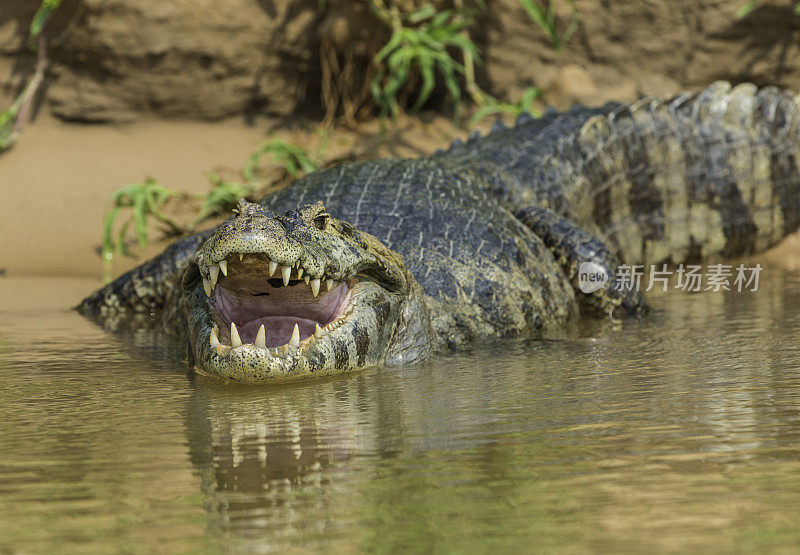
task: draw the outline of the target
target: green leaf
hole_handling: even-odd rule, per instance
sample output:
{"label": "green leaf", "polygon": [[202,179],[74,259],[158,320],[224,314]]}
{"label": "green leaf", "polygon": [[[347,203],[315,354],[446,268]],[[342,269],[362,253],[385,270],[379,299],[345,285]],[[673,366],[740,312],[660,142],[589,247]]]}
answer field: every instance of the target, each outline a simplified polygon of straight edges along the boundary
{"label": "green leaf", "polygon": [[469,127],[473,127],[479,122],[493,114],[501,113],[502,109],[496,104],[487,104],[476,111],[474,115],[469,119],[468,124]]}
{"label": "green leaf", "polygon": [[451,10],[444,10],[439,13],[430,21],[429,26],[435,28],[443,26],[452,16]]}
{"label": "green leaf", "polygon": [[114,254],[120,254],[127,255],[128,253],[127,245],[125,243],[124,239],[133,220],[129,218],[129,219],[125,221],[116,237],[116,241],[114,247]]}
{"label": "green leaf", "polygon": [[560,51],[577,29],[579,20],[577,7],[574,0],[564,0],[572,9],[572,14],[566,29],[561,33],[556,29],[555,12],[555,4],[557,0],[548,0],[546,11],[533,0],[518,0],[520,4],[528,15],[546,34],[552,46],[556,51]]}
{"label": "green leaf", "polygon": [[[173,232],[181,232],[181,228],[161,212],[160,208],[169,197],[173,196],[176,192],[161,185],[153,178],[149,177],[140,183],[133,183],[123,186],[112,193],[111,198],[113,206],[104,220],[102,253],[104,260],[110,261],[115,253],[126,253],[125,238],[132,222],[134,227],[134,234],[140,247],[144,249],[147,245],[147,237],[148,219],[152,217],[168,225]],[[118,233],[114,234],[114,226],[122,209],[131,209],[132,213],[130,218],[123,224]]]}
{"label": "green leaf", "polygon": [[529,87],[524,90],[519,102],[519,105],[521,109],[521,112],[532,112],[532,103],[541,96],[542,92],[540,88],[536,87]]}
{"label": "green leaf", "polygon": [[428,19],[436,13],[434,6],[430,4],[426,4],[426,5],[412,13],[408,15],[407,19],[410,23],[414,24],[419,23],[423,21]]}
{"label": "green leaf", "polygon": [[534,21],[536,23],[543,28],[547,27],[547,23],[546,18],[544,13],[539,6],[530,0],[519,0],[519,1],[523,8]]}
{"label": "green leaf", "polygon": [[746,16],[756,8],[761,2],[761,0],[751,0],[743,4],[737,11],[735,16],[739,19],[743,18]]}
{"label": "green leaf", "polygon": [[423,83],[416,101],[410,112],[416,112],[430,96],[435,85],[434,68],[434,62],[427,58],[420,61],[420,71],[423,79]]}
{"label": "green leaf", "polygon": [[139,247],[143,249],[147,246],[147,222],[146,201],[146,197],[144,193],[138,192],[133,198],[133,206],[134,210],[133,214],[135,235],[136,235]]}
{"label": "green leaf", "polygon": [[103,229],[102,256],[104,260],[109,260],[112,258],[115,248],[115,242],[113,238],[113,227],[117,216],[119,212],[119,208],[114,206],[104,218]]}
{"label": "green leaf", "polygon": [[58,8],[61,0],[44,0],[32,19],[29,30],[30,38],[34,39],[38,38],[45,24],[52,13],[54,11]]}
{"label": "green leaf", "polygon": [[243,174],[246,180],[251,181],[255,179],[255,172],[263,156],[269,155],[272,161],[294,177],[298,177],[301,172],[306,173],[318,170],[318,166],[310,157],[309,153],[301,147],[279,139],[272,139],[263,143],[261,147],[249,156]]}

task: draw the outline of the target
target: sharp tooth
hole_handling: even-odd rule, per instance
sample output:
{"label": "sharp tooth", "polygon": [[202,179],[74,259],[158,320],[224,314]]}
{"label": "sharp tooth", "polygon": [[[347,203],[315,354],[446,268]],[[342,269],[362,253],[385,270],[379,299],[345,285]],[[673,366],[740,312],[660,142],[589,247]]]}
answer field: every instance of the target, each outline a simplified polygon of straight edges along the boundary
{"label": "sharp tooth", "polygon": [[209,267],[209,274],[212,287],[212,288],[216,285],[220,269],[218,265],[217,266],[216,264]]}
{"label": "sharp tooth", "polygon": [[316,297],[318,296],[320,287],[320,279],[315,279],[311,280],[311,287],[313,296]]}
{"label": "sharp tooth", "polygon": [[284,286],[288,286],[290,280],[291,268],[290,266],[282,266],[281,269],[283,281]]}
{"label": "sharp tooth", "polygon": [[272,350],[272,354],[275,356],[278,356],[279,352],[278,354],[278,349],[277,347]]}
{"label": "sharp tooth", "polygon": [[334,287],[334,283],[335,283],[333,279],[327,279],[326,282],[326,286],[328,291],[329,291]]}
{"label": "sharp tooth", "polygon": [[265,328],[263,324],[259,328],[257,335],[255,339],[255,346],[262,349],[266,348],[265,343]]}
{"label": "sharp tooth", "polygon": [[239,252],[241,253],[238,253],[239,258],[240,262],[243,260],[243,253]]}
{"label": "sharp tooth", "polygon": [[242,346],[242,342],[241,340],[234,322],[231,322],[231,347],[236,348]]}
{"label": "sharp tooth", "polygon": [[272,276],[275,272],[278,266],[277,262],[271,261],[269,263],[269,270],[268,277],[272,277]]}
{"label": "sharp tooth", "polygon": [[304,271],[302,267],[298,267],[297,271],[297,275],[298,279],[302,277]]}
{"label": "sharp tooth", "polygon": [[219,267],[224,276],[227,276],[227,262],[226,260],[222,260],[220,261],[219,262]]}
{"label": "sharp tooth", "polygon": [[212,287],[210,282],[207,278],[203,277],[203,287],[208,297],[211,297]]}
{"label": "sharp tooth", "polygon": [[295,324],[289,344],[291,346],[295,347],[299,347],[299,331],[298,324]]}
{"label": "sharp tooth", "polygon": [[318,323],[316,324],[315,325],[315,331],[314,336],[317,338],[321,338],[324,334]]}
{"label": "sharp tooth", "polygon": [[306,275],[304,279],[307,286],[308,285],[309,285],[310,280],[310,276],[308,275]]}
{"label": "sharp tooth", "polygon": [[216,328],[212,328],[210,335],[210,344],[212,348],[216,348],[220,343],[218,337]]}

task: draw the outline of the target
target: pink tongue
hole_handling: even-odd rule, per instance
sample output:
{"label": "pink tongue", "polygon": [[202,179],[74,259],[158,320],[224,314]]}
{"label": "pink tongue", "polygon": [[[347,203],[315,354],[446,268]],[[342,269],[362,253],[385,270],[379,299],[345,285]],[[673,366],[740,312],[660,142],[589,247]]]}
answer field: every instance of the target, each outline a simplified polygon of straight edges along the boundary
{"label": "pink tongue", "polygon": [[299,328],[300,341],[314,334],[316,321],[289,316],[266,316],[249,322],[241,327],[237,327],[240,337],[243,343],[254,343],[259,327],[263,324],[265,328],[266,336],[266,347],[270,348],[280,346],[289,342],[296,323]]}

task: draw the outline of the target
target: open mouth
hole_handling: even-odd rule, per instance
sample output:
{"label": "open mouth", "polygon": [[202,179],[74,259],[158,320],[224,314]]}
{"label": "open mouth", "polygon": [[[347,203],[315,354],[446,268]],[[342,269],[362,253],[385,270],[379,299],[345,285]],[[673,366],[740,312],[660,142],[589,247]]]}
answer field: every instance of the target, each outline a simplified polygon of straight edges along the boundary
{"label": "open mouth", "polygon": [[310,276],[298,262],[293,266],[282,266],[260,254],[244,254],[234,253],[224,260],[210,264],[207,270],[208,278],[203,277],[203,286],[211,301],[214,324],[208,340],[219,356],[227,356],[231,349],[249,345],[268,350],[277,355],[289,347],[297,347],[323,337],[343,323],[342,315],[350,300],[352,283],[340,282],[326,276]]}

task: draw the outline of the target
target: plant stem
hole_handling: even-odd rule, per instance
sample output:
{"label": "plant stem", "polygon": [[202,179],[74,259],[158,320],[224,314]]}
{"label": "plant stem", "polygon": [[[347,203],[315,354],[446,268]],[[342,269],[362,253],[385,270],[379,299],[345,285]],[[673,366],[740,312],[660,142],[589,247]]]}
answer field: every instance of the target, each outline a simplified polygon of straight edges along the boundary
{"label": "plant stem", "polygon": [[46,48],[47,44],[46,35],[46,30],[44,27],[38,37],[38,44],[37,61],[34,75],[21,95],[21,103],[16,117],[15,124],[10,139],[10,143],[14,142],[22,130],[39,88],[44,79],[45,73],[47,66],[47,56]]}
{"label": "plant stem", "polygon": [[394,30],[398,30],[402,27],[402,23],[399,12],[396,6],[392,5],[388,9],[381,0],[371,0],[371,4],[376,15]]}
{"label": "plant stem", "polygon": [[[475,61],[470,51],[462,48],[462,54],[464,70],[465,86],[468,93],[473,100],[478,106],[482,106],[486,104],[488,100],[487,96],[476,83],[475,76]],[[464,28],[460,33],[464,38],[471,42],[471,38],[468,29]],[[463,11],[463,0],[455,0],[454,5],[458,11]]]}

